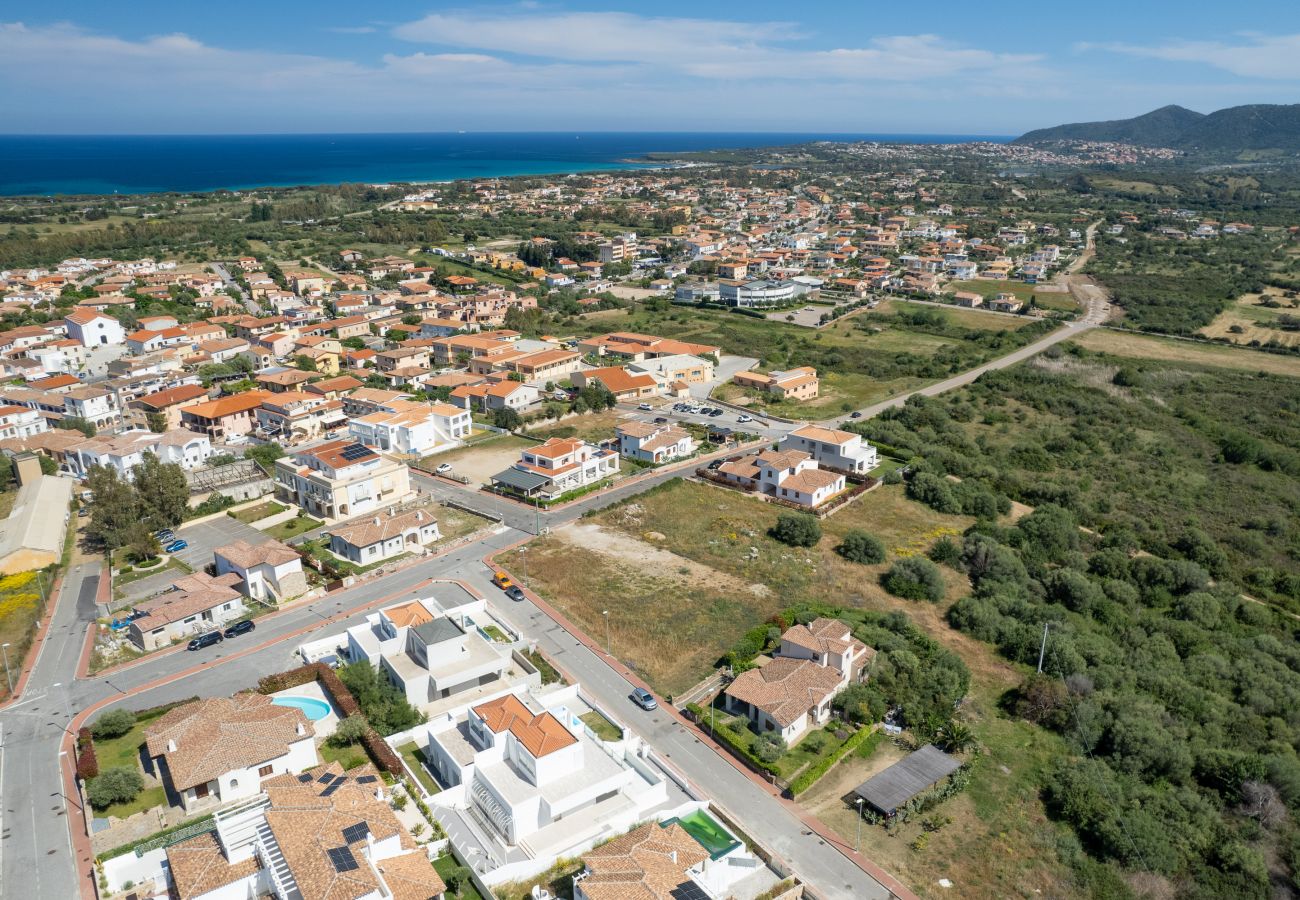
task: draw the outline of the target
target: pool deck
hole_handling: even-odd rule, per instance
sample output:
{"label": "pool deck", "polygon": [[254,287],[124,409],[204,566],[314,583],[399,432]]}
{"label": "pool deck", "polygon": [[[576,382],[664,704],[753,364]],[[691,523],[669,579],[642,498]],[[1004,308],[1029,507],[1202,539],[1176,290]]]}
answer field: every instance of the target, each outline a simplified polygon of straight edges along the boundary
{"label": "pool deck", "polygon": [[272,699],[283,697],[301,697],[321,700],[330,706],[330,713],[323,718],[311,723],[317,739],[323,739],[333,734],[340,720],[337,710],[318,682],[313,681],[303,685],[278,692],[271,695]]}

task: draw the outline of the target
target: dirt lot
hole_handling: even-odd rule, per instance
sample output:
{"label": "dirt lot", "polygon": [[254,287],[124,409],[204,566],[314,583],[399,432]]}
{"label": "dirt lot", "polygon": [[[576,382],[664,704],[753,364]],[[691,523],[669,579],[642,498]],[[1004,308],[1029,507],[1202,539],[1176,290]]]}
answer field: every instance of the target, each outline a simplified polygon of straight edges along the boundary
{"label": "dirt lot", "polygon": [[[1288,331],[1272,326],[1283,315],[1300,316],[1300,300],[1287,299],[1281,289],[1267,287],[1262,294],[1245,294],[1200,332],[1207,337],[1225,338],[1236,343],[1246,345],[1253,341],[1263,343],[1274,342],[1286,346],[1300,345],[1300,331]],[[1266,298],[1281,305],[1277,307],[1260,306],[1260,301]],[[1230,331],[1234,326],[1241,329],[1240,334]]]}
{"label": "dirt lot", "polygon": [[1101,329],[1094,329],[1075,339],[1079,345],[1092,350],[1124,357],[1166,360],[1300,377],[1300,357],[1279,355],[1242,348],[1224,347],[1166,338]]}
{"label": "dirt lot", "polygon": [[519,459],[521,450],[536,444],[532,441],[512,435],[499,435],[492,438],[476,442],[464,447],[429,457],[426,462],[433,465],[445,463],[452,465],[455,474],[465,476],[476,486],[485,483],[490,477],[507,468]]}

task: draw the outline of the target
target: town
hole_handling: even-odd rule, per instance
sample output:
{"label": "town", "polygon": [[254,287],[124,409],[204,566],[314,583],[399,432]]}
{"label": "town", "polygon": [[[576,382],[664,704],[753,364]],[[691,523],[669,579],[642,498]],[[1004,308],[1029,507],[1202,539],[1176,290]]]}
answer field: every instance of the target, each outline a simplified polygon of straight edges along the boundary
{"label": "town", "polygon": [[[1076,194],[1002,176],[1001,169],[1170,164],[1178,152],[1100,141],[1046,149],[976,143],[944,149],[829,143],[757,153],[749,166],[690,159],[669,167],[416,185],[255,190],[32,203],[36,220],[120,221],[148,252],[74,255],[40,265],[0,261],[0,446],[6,475],[0,545],[0,615],[9,711],[60,717],[58,729],[4,723],[5,803],[25,770],[33,804],[63,811],[39,822],[6,810],[3,870],[67,844],[59,887],[111,897],[230,898],[876,898],[995,893],[1009,870],[956,872],[921,858],[927,844],[988,827],[970,803],[1021,804],[988,765],[1046,765],[1041,718],[996,719],[998,703],[1032,705],[1054,690],[988,654],[972,658],[968,633],[1031,657],[1052,647],[1045,621],[1027,615],[1014,640],[995,626],[993,572],[1078,610],[1137,596],[1139,544],[1083,550],[1068,491],[979,461],[999,427],[1030,418],[1031,396],[1000,409],[986,385],[1003,371],[1085,376],[1121,398],[1148,376],[1090,361],[1148,354],[1141,310],[1118,301],[1108,279],[1150,245],[1225,256],[1265,246],[1280,259],[1295,255],[1296,227],[1208,207]],[[1293,344],[1278,312],[1278,326],[1247,347],[1245,330],[1200,334],[1188,353],[1248,355],[1279,378]],[[1049,472],[1048,450],[1023,445],[1017,458],[1028,471]],[[997,729],[1013,729],[1023,755],[993,750]],[[1294,309],[1296,294],[1279,283],[1256,292]],[[1104,590],[1087,579],[1114,552]],[[1089,653],[1072,641],[1052,661]],[[1282,576],[1255,591],[1286,594]]]}

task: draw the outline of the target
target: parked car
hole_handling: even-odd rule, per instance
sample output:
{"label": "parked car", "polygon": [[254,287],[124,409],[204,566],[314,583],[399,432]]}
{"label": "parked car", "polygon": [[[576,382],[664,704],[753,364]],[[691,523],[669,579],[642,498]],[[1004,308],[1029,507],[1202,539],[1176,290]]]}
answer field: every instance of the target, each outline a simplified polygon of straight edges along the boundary
{"label": "parked car", "polygon": [[81,506],[78,511],[78,517],[86,517],[90,515],[90,509],[86,506]]}
{"label": "parked car", "polygon": [[857,419],[862,417],[862,412],[855,410],[850,415],[850,419]]}
{"label": "parked car", "polygon": [[188,548],[188,542],[183,539],[177,539],[163,547],[164,551],[170,554],[173,554]]}
{"label": "parked car", "polygon": [[710,470],[717,470],[726,461],[723,459],[715,459],[708,464],[707,468]]}
{"label": "parked car", "polygon": [[724,410],[717,408],[715,408],[710,411],[708,415],[711,417],[718,417],[723,415]]}
{"label": "parked car", "polygon": [[643,411],[649,411],[654,408],[648,403],[639,403],[637,409]]}
{"label": "parked car", "polygon": [[154,537],[160,540],[174,539],[174,532],[170,529],[162,529],[154,532]]}
{"label": "parked car", "polygon": [[218,631],[212,631],[200,635],[190,641],[187,646],[187,650],[192,651],[196,651],[224,641],[222,633]]}
{"label": "parked car", "polygon": [[753,421],[752,417],[746,414],[741,414],[737,419],[737,423],[748,423]]}
{"label": "parked car", "polygon": [[657,702],[653,695],[647,690],[638,687],[634,689],[631,695],[632,701],[646,711],[652,711],[657,709]]}
{"label": "parked car", "polygon": [[653,419],[654,424],[667,424],[669,421],[667,417],[662,416],[658,416]]}
{"label": "parked car", "polygon": [[450,474],[452,471],[452,466],[448,463],[444,463],[437,466],[435,470],[436,474],[445,476]]}
{"label": "parked car", "polygon": [[225,629],[224,634],[224,638],[231,638],[254,631],[256,626],[254,621],[250,620],[244,620],[233,624]]}
{"label": "parked car", "polygon": [[504,591],[513,586],[513,582],[505,572],[497,571],[492,578],[492,582]]}
{"label": "parked car", "polygon": [[522,589],[517,586],[512,586],[506,589],[505,594],[510,600],[517,602],[523,601],[526,597]]}

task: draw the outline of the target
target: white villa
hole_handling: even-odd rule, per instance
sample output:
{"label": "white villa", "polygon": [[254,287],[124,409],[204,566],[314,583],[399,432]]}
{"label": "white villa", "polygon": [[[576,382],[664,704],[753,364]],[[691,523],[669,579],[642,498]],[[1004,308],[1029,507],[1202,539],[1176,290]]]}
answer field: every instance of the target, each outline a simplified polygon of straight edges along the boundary
{"label": "white villa", "polygon": [[766,451],[725,462],[717,470],[718,475],[737,484],[754,489],[774,498],[811,509],[816,508],[845,489],[846,479],[842,473],[821,469],[808,453],[796,450]]}
{"label": "white villa", "polygon": [[616,430],[620,453],[623,457],[657,464],[688,457],[695,452],[698,445],[688,431],[675,425],[638,422],[626,422],[618,426]]}
{"label": "white villa", "polygon": [[330,550],[337,556],[358,565],[365,565],[386,560],[410,552],[419,552],[441,539],[438,523],[426,510],[415,510],[399,514],[390,509],[387,514],[379,515],[330,530]]}
{"label": "white villa", "polygon": [[521,458],[512,467],[492,476],[491,482],[498,487],[509,489],[528,498],[537,497],[550,499],[608,478],[619,472],[620,460],[618,453],[576,439],[566,438],[550,438],[545,443],[523,451]]}
{"label": "white villa", "polygon": [[780,442],[779,449],[783,451],[799,451],[807,454],[821,466],[856,474],[865,475],[879,465],[879,455],[876,448],[863,440],[862,436],[850,432],[811,425],[804,425],[787,434]]}
{"label": "white villa", "polygon": [[458,445],[471,434],[472,419],[470,411],[442,403],[420,403],[396,398],[386,403],[378,410],[353,419],[349,425],[350,434],[358,442],[381,451],[402,455],[423,456]]}

